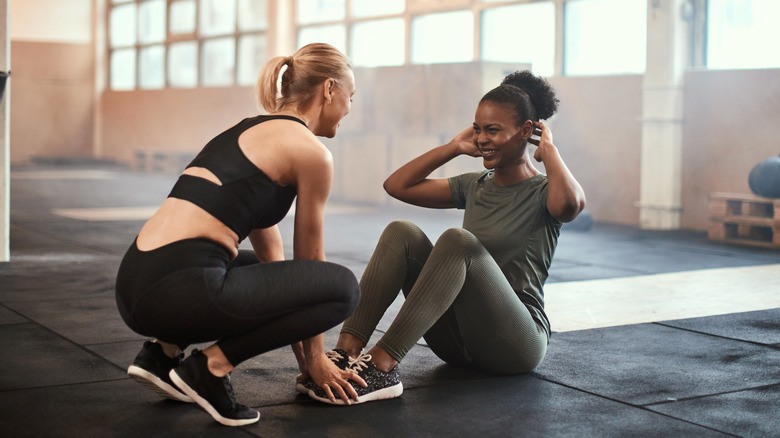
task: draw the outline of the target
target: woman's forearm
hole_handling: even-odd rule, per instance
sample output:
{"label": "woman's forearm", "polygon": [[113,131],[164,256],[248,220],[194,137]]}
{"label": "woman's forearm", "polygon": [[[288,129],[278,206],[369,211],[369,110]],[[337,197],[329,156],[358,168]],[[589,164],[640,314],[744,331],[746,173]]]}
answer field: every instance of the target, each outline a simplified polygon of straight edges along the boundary
{"label": "woman's forearm", "polygon": [[391,174],[384,183],[384,188],[389,195],[404,202],[414,205],[432,208],[450,208],[454,206],[451,195],[448,180],[441,178],[428,178],[431,173],[460,154],[458,147],[450,141],[450,143],[437,147],[415,158]]}
{"label": "woman's forearm", "polygon": [[384,184],[385,189],[392,195],[392,192],[400,192],[420,183],[424,180],[434,171],[459,155],[457,149],[450,143],[437,147],[415,158],[404,165],[397,170],[388,177]]}

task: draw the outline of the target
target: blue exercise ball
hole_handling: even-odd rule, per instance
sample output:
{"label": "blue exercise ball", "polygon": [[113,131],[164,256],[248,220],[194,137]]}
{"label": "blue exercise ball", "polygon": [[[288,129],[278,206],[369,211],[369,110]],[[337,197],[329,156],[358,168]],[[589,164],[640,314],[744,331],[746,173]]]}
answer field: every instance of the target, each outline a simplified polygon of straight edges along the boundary
{"label": "blue exercise ball", "polygon": [[749,175],[749,187],[755,194],[766,197],[776,198],[780,198],[780,156],[770,158],[757,164],[751,171]]}

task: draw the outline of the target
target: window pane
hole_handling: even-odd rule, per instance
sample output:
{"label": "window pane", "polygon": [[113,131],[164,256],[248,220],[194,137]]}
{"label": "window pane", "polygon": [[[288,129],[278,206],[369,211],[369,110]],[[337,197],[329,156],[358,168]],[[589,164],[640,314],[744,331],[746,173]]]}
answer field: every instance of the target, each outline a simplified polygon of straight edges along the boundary
{"label": "window pane", "polygon": [[355,66],[367,66],[365,67],[400,65],[404,64],[404,21],[401,17],[392,19],[378,20],[363,22],[353,25],[351,35],[351,58]]}
{"label": "window pane", "polygon": [[382,15],[400,14],[404,12],[406,4],[405,0],[384,0],[380,1],[372,0],[352,0],[351,6],[352,8],[352,16],[360,18]]}
{"label": "window pane", "polygon": [[156,45],[142,48],[139,54],[139,87],[146,89],[154,89],[163,88],[165,84],[164,73],[164,66],[165,50],[163,45]]}
{"label": "window pane", "polygon": [[138,38],[140,43],[154,43],[165,41],[166,23],[166,4],[165,0],[152,0],[141,3],[139,6]]}
{"label": "window pane", "polygon": [[430,63],[463,62],[471,61],[473,57],[473,14],[469,11],[451,12],[425,15],[414,18],[412,24],[411,59],[412,63]]}
{"label": "window pane", "polygon": [[[538,3],[501,7],[485,10],[482,15],[481,58],[488,61],[531,63],[533,72],[538,75],[551,77],[554,73],[555,51],[555,5],[551,2]],[[522,27],[517,25],[523,23]]]}
{"label": "window pane", "polygon": [[780,3],[776,0],[710,0],[707,9],[707,66],[714,69],[727,68],[773,68],[780,67],[780,51],[777,47],[777,43],[780,39],[780,26],[777,26],[777,21],[780,16]]}
{"label": "window pane", "polygon": [[170,19],[169,28],[171,34],[182,34],[193,33],[195,30],[195,15],[196,11],[195,4],[195,0],[184,0],[171,3],[170,10]]}
{"label": "window pane", "polygon": [[564,73],[568,75],[639,74],[644,73],[646,57],[646,31],[647,27],[646,8],[647,4],[646,0],[574,0],[564,3],[565,41]]}
{"label": "window pane", "polygon": [[304,24],[329,21],[340,20],[345,19],[345,0],[298,0],[297,5],[297,18],[299,24]]}
{"label": "window pane", "polygon": [[238,84],[246,86],[256,84],[257,76],[266,59],[266,52],[267,44],[265,35],[243,35],[239,41],[238,74]]}
{"label": "window pane", "polygon": [[136,43],[136,21],[137,17],[135,4],[128,4],[112,8],[110,14],[110,39],[111,47],[115,47],[133,45]]}
{"label": "window pane", "polygon": [[203,85],[210,86],[228,86],[233,85],[235,66],[235,42],[233,37],[208,40],[204,42],[202,52],[202,69]]}
{"label": "window pane", "polygon": [[110,87],[114,90],[132,90],[135,88],[136,66],[136,53],[135,49],[122,49],[111,52],[110,65]]}
{"label": "window pane", "polygon": [[197,74],[198,44],[194,41],[187,41],[185,42],[170,44],[168,52],[168,82],[173,87],[197,87]]}
{"label": "window pane", "polygon": [[239,8],[238,18],[239,30],[245,31],[260,30],[265,30],[268,26],[268,0],[239,0],[238,6]]}
{"label": "window pane", "polygon": [[235,0],[200,0],[200,20],[199,34],[202,36],[212,36],[217,35],[230,34],[235,31],[236,13],[235,4]]}
{"label": "window pane", "polygon": [[319,42],[327,43],[332,45],[343,53],[346,53],[346,33],[344,25],[333,25],[331,26],[320,26],[303,28],[299,31],[298,38],[298,48],[310,43]]}

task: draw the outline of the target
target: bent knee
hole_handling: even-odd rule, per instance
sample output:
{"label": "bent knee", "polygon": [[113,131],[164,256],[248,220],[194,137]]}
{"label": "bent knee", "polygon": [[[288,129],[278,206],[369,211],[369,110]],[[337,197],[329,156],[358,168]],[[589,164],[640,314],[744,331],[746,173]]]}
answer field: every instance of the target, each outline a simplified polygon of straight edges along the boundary
{"label": "bent knee", "polygon": [[456,249],[482,248],[482,245],[474,234],[462,228],[450,228],[443,232],[437,241],[436,246],[445,246],[449,248]]}
{"label": "bent knee", "polygon": [[337,290],[342,300],[350,308],[349,312],[351,313],[357,305],[360,297],[360,290],[358,282],[353,272],[349,268],[339,265],[337,265],[339,269],[339,277],[337,283]]}
{"label": "bent knee", "polygon": [[403,220],[396,220],[389,223],[386,227],[383,234],[383,238],[386,236],[394,239],[401,238],[407,240],[403,237],[408,236],[414,238],[425,238],[424,232],[415,224],[409,221]]}

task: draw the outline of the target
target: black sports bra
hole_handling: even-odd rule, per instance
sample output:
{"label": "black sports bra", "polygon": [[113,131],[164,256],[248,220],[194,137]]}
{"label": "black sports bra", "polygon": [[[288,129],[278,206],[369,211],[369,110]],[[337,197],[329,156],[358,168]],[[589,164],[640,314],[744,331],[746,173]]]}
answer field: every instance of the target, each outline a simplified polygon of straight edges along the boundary
{"label": "black sports bra", "polygon": [[304,122],[295,117],[282,115],[262,115],[245,119],[211,140],[187,167],[202,167],[213,173],[220,180],[221,186],[203,178],[185,174],[181,175],[168,196],[189,201],[198,206],[222,222],[237,234],[240,241],[244,240],[253,229],[270,227],[281,221],[288,212],[297,193],[295,186],[279,186],[248,159],[239,146],[238,139],[243,132],[252,127],[267,120],[283,119],[297,121],[305,126]]}

